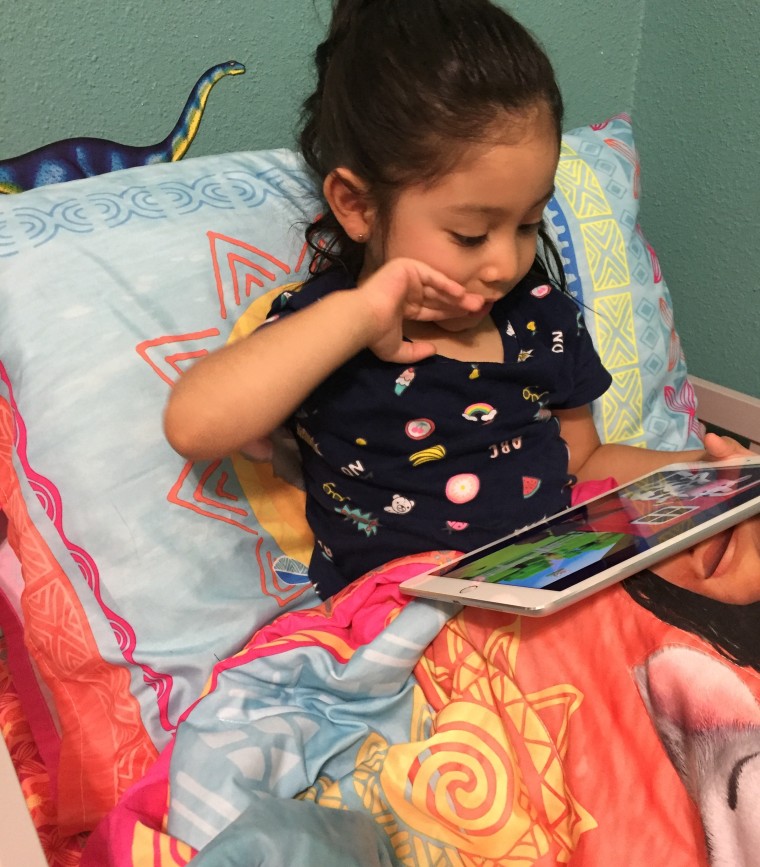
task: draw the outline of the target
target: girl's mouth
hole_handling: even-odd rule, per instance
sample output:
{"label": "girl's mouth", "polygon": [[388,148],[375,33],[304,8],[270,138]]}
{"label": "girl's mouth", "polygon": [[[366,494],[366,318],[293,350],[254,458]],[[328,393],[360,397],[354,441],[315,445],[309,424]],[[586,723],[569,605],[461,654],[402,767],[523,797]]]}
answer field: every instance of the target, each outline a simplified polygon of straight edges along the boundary
{"label": "girl's mouth", "polygon": [[732,561],[735,546],[733,538],[734,527],[732,527],[712,537],[702,544],[700,554],[704,578],[719,578],[727,569]]}

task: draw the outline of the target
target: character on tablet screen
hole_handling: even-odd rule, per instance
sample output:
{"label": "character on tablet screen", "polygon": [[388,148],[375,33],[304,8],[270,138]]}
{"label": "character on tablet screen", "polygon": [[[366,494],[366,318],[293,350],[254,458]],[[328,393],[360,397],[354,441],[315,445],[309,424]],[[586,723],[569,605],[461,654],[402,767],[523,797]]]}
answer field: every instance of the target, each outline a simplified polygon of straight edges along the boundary
{"label": "character on tablet screen", "polygon": [[541,588],[568,574],[578,571],[600,561],[627,538],[622,534],[586,532],[580,530],[564,533],[558,536],[549,535],[537,541],[526,543],[514,543],[492,555],[484,557],[475,565],[464,570],[473,573],[467,577],[478,576],[480,580],[491,583],[516,584],[528,587]]}
{"label": "character on tablet screen", "polygon": [[705,497],[724,497],[744,489],[741,484],[751,479],[750,475],[744,475],[734,479],[718,479],[712,478],[709,472],[694,473],[682,471],[673,471],[637,490],[628,495],[629,499],[634,500],[659,502],[672,499],[695,499]]}

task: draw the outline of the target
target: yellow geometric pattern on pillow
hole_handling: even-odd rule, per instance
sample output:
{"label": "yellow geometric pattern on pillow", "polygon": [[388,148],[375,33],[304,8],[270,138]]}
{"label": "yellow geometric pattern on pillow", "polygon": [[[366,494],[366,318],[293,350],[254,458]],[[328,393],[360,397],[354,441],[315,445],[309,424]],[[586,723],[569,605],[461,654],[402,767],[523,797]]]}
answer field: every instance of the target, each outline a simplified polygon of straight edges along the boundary
{"label": "yellow geometric pattern on pillow", "polygon": [[595,292],[625,287],[630,284],[630,276],[624,239],[618,222],[613,219],[601,219],[580,225],[593,285]]}
{"label": "yellow geometric pattern on pillow", "polygon": [[571,158],[567,152],[572,152],[570,148],[564,147],[555,178],[556,185],[565,197],[573,212],[578,219],[594,218],[611,215],[612,211],[596,176],[590,166],[584,160]]}
{"label": "yellow geometric pattern on pillow", "polygon": [[605,442],[614,442],[629,441],[643,436],[642,420],[643,416],[643,395],[641,375],[638,367],[626,370],[610,371],[614,380],[602,398],[603,438]]}
{"label": "yellow geometric pattern on pillow", "polygon": [[604,442],[634,441],[639,445],[646,445],[643,436],[643,389],[630,293],[615,291],[629,288],[631,277],[623,228],[618,221],[592,164],[563,141],[555,183],[577,221],[594,293],[596,343],[601,360],[613,377],[613,384],[601,400]]}
{"label": "yellow geometric pattern on pillow", "polygon": [[608,368],[617,369],[639,364],[639,360],[634,327],[631,293],[625,292],[595,298],[596,327],[599,351]]}

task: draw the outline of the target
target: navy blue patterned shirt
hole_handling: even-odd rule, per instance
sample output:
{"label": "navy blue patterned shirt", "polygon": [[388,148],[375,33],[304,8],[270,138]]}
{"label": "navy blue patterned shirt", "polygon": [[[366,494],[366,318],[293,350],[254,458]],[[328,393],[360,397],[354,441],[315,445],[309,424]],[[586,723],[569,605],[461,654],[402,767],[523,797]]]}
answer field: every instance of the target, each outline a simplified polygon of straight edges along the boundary
{"label": "navy blue patterned shirt", "polygon": [[[493,307],[490,314],[503,340],[504,362],[469,363],[436,355],[411,365],[382,361],[367,349],[360,352],[320,384],[288,421],[301,451],[307,496],[307,519],[317,539],[308,574],[321,597],[326,599],[366,572],[396,557],[437,549],[470,550],[568,507],[573,479],[568,473],[568,451],[551,410],[584,406],[604,393],[612,380],[597,356],[575,301],[531,274]],[[337,290],[353,288],[353,281],[341,271],[330,271],[292,292],[285,292],[272,306],[270,317],[288,315]]]}

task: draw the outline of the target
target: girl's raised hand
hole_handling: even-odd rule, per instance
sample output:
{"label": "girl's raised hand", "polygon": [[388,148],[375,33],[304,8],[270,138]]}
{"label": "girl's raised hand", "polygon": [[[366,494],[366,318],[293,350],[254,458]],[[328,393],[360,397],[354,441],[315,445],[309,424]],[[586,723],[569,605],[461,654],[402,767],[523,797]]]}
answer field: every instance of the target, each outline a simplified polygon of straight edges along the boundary
{"label": "girl's raised hand", "polygon": [[413,259],[397,258],[386,263],[361,284],[357,291],[361,293],[371,315],[374,335],[368,343],[368,348],[384,361],[411,363],[434,354],[436,350],[432,343],[424,341],[404,341],[403,336],[403,324],[404,320],[437,321],[459,317],[480,310],[484,302],[483,297],[467,291],[464,287],[422,262]]}

